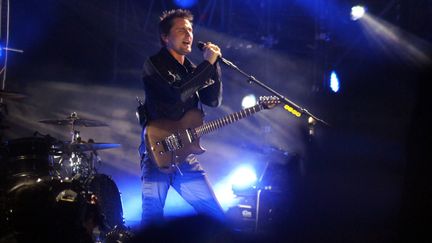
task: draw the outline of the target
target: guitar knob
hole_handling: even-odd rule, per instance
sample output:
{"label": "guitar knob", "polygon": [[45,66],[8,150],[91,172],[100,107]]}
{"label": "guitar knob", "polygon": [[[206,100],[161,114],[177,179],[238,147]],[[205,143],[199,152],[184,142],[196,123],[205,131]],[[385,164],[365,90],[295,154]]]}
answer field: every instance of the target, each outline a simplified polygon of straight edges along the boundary
{"label": "guitar knob", "polygon": [[160,151],[159,154],[162,155],[165,153],[162,151]]}

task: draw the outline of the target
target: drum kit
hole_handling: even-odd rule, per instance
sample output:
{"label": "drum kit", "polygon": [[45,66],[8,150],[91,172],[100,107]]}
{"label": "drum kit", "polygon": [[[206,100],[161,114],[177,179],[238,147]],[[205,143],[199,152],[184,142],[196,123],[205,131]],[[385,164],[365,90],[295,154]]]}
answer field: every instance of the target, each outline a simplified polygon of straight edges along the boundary
{"label": "drum kit", "polygon": [[[114,232],[124,235],[130,235],[130,231],[124,225],[122,205],[119,191],[114,181],[107,175],[99,173],[96,165],[102,163],[97,151],[120,147],[120,144],[108,143],[96,143],[92,138],[85,142],[80,135],[79,127],[105,127],[109,125],[99,121],[81,118],[74,112],[64,119],[41,120],[40,123],[49,124],[55,126],[67,126],[71,128],[71,141],[62,141],[50,136],[35,132],[33,136],[1,141],[0,150],[0,242],[7,242],[11,239],[15,242],[103,242],[106,237]],[[0,99],[19,100],[26,98],[25,95],[14,92],[0,91]],[[6,125],[0,129],[7,129]],[[0,127],[2,121],[0,116]]]}

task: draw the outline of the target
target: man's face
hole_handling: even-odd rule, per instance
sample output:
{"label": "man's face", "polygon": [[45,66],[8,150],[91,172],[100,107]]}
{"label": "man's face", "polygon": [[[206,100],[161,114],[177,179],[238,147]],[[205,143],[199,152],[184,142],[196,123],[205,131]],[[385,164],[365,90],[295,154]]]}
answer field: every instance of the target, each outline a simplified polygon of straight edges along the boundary
{"label": "man's face", "polygon": [[168,35],[162,37],[165,43],[167,48],[172,50],[180,55],[185,55],[191,52],[193,37],[193,31],[192,24],[189,20],[181,18],[175,18],[173,21],[173,25]]}

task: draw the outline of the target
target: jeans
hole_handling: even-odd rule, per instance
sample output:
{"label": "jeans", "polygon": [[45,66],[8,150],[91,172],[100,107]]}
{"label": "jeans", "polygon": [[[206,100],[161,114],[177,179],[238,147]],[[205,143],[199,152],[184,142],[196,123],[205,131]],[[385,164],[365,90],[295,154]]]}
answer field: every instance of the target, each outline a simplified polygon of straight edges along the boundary
{"label": "jeans", "polygon": [[209,216],[220,221],[224,221],[225,216],[223,210],[218,202],[205,174],[198,161],[194,155],[188,156],[186,160],[178,165],[180,171],[169,174],[164,173],[159,171],[157,167],[145,154],[141,162],[142,179],[142,219],[141,223],[144,227],[151,224],[163,222],[163,211],[169,187],[173,187],[181,197],[193,207],[198,214]]}

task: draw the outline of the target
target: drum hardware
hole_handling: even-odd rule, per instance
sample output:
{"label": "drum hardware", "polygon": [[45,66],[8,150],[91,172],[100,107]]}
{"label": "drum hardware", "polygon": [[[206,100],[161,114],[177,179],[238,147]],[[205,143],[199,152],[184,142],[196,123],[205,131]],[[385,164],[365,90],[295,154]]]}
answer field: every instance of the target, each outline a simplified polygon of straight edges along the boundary
{"label": "drum hardware", "polygon": [[80,177],[88,178],[92,175],[97,173],[95,166],[96,162],[100,164],[101,160],[96,151],[98,150],[114,148],[120,147],[120,144],[108,143],[95,143],[93,139],[90,139],[86,142],[81,139],[80,131],[75,128],[78,127],[100,127],[109,126],[105,123],[100,121],[80,118],[76,112],[72,112],[69,116],[64,119],[56,119],[44,120],[38,121],[41,123],[64,126],[71,126],[71,133],[72,137],[70,142],[61,142],[56,144],[55,149],[61,153],[59,162],[60,166],[64,171],[63,172],[64,176],[77,178]]}
{"label": "drum hardware", "polygon": [[102,161],[97,152],[97,150],[101,150],[105,149],[116,148],[121,146],[120,144],[108,143],[95,143],[93,139],[89,139],[88,142],[82,141],[80,136],[78,140],[75,136],[75,141],[58,143],[54,148],[61,153],[60,160],[59,158],[58,163],[62,169],[63,168],[66,173],[65,177],[66,176],[73,177],[82,176],[85,178],[97,173],[96,165],[101,163]]}
{"label": "drum hardware", "polygon": [[68,170],[65,174],[77,181],[80,181],[86,191],[94,195],[93,200],[95,205],[99,208],[101,216],[100,223],[98,228],[93,235],[96,235],[102,239],[105,238],[105,234],[111,230],[117,225],[124,225],[123,216],[122,205],[119,191],[114,181],[106,175],[98,173],[96,165],[102,163],[97,151],[100,150],[120,147],[120,144],[108,143],[95,143],[93,139],[89,139],[87,142],[83,140],[78,130],[73,130],[72,142],[63,142],[58,144],[57,149],[62,152],[60,163],[62,168]]}
{"label": "drum hardware", "polygon": [[61,176],[63,177],[76,178],[74,179],[86,178],[97,172],[95,164],[95,157],[92,152],[87,153],[81,152],[73,152],[69,153],[64,153],[61,157],[59,163],[62,170]]}
{"label": "drum hardware", "polygon": [[[5,196],[0,203],[0,217],[6,211],[15,213],[7,214],[8,219],[13,219],[12,230],[21,229],[29,230],[31,226],[26,221],[26,215],[31,218],[31,223],[35,225],[44,214],[35,211],[42,211],[49,214],[49,218],[43,220],[43,234],[47,235],[47,239],[51,239],[50,226],[58,224],[58,229],[65,228],[66,234],[72,237],[73,233],[82,234],[81,230],[77,228],[77,221],[92,235],[91,231],[100,230],[100,236],[106,239],[106,234],[117,226],[124,226],[122,205],[119,191],[113,180],[108,176],[99,174],[96,167],[101,160],[97,152],[101,150],[120,147],[120,144],[110,143],[97,143],[93,139],[83,140],[77,127],[98,127],[107,126],[106,124],[95,120],[82,119],[74,112],[64,120],[44,120],[40,123],[71,126],[71,141],[61,141],[50,136],[35,132],[33,137],[23,138],[6,141],[1,148],[0,158],[2,168],[8,168],[0,172],[6,174],[4,181],[8,184],[4,191],[1,187],[1,197]],[[44,208],[37,208],[30,199],[37,196],[41,199],[34,200],[36,204]],[[23,232],[29,235],[38,235],[38,230]],[[61,237],[61,230],[55,229],[55,237]],[[117,228],[112,234],[118,233],[121,229]],[[11,222],[7,221],[8,229]],[[39,196],[38,192],[44,193]]]}
{"label": "drum hardware", "polygon": [[105,235],[105,242],[127,242],[133,239],[134,235],[129,227],[126,227],[122,225],[116,225],[114,228]]}

